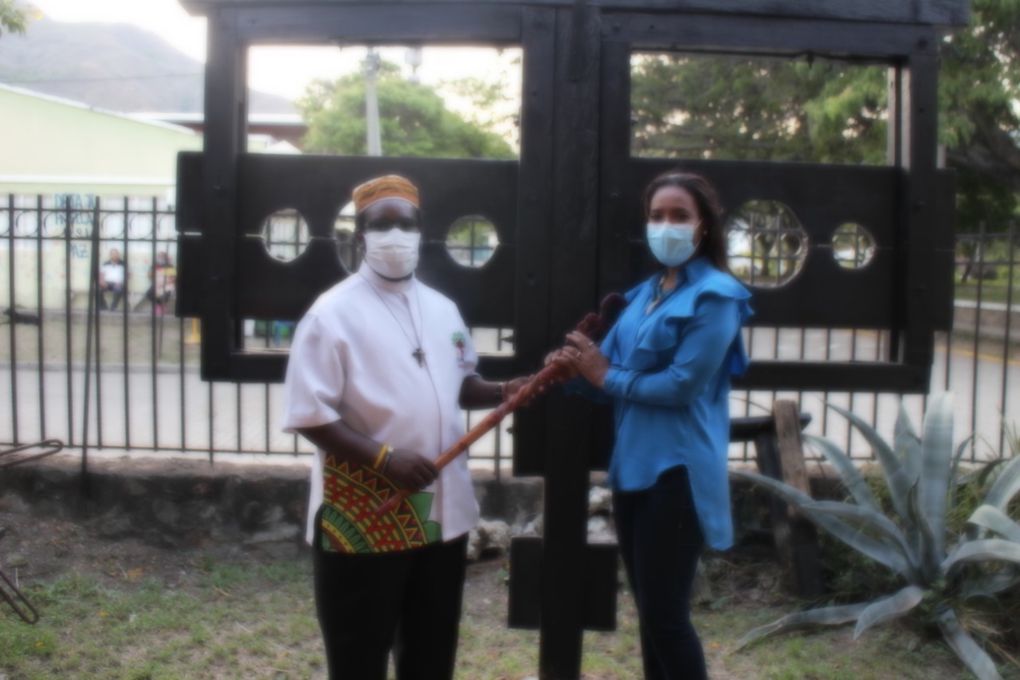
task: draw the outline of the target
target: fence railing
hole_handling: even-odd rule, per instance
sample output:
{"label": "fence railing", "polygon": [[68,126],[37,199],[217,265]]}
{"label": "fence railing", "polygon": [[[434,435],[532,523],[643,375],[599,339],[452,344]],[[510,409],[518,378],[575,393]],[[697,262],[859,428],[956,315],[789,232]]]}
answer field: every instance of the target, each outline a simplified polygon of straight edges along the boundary
{"label": "fence railing", "polygon": [[[172,317],[176,246],[173,208],[158,200],[117,199],[7,196],[0,210],[0,295],[5,313],[0,331],[0,393],[11,400],[0,420],[0,446],[58,438],[70,448],[141,451],[206,455],[301,455],[313,450],[303,439],[280,432],[282,400],[280,385],[205,383],[198,377],[200,332],[197,320]],[[499,432],[482,439],[470,452],[476,465],[487,466],[499,474],[509,463],[511,417]],[[289,345],[292,324],[267,319],[244,324],[246,347]],[[124,270],[122,300],[98,286],[113,249],[119,252]],[[292,230],[271,229],[264,234],[270,253],[289,248],[299,253],[307,241],[300,236],[300,223]],[[473,329],[479,352],[504,355],[510,350],[505,329]],[[350,241],[338,239],[338,255],[353,265]],[[479,414],[464,413],[468,426]]]}
{"label": "fence railing", "polygon": [[[196,321],[171,316],[176,242],[173,208],[160,200],[6,196],[0,207],[0,303],[7,310],[0,325],[0,400],[0,444],[10,445],[55,438],[72,448],[161,452],[169,454],[292,456],[310,453],[308,443],[279,431],[282,397],[280,385],[202,383],[198,371],[200,332]],[[971,460],[996,456],[1016,445],[1014,428],[1020,415],[1020,244],[1015,224],[1004,231],[959,236],[957,243],[956,318],[953,331],[937,337],[931,388],[952,390],[957,396],[956,429],[958,440],[973,431],[977,436],[968,453]],[[814,417],[809,430],[830,437],[859,457],[871,455],[865,442],[822,404],[829,402],[848,408],[890,435],[901,395],[873,393],[781,393],[733,392],[733,415],[754,414],[768,409],[775,397],[794,398]],[[886,333],[860,329],[758,328],[743,331],[753,358],[871,360],[882,359],[890,341]],[[473,464],[501,472],[510,464],[512,446],[506,421],[501,431],[471,448]],[[114,310],[98,310],[115,302],[113,291],[98,291],[94,274],[117,250],[124,265],[123,298]],[[246,324],[246,346],[289,344],[290,325],[268,320]],[[474,329],[479,351],[504,354],[508,329]],[[902,402],[918,423],[925,404],[922,396],[906,396]],[[747,460],[754,450],[734,445],[730,457]],[[340,239],[340,256],[350,259],[348,240]],[[492,245],[470,236],[468,246],[478,240],[487,257]]]}

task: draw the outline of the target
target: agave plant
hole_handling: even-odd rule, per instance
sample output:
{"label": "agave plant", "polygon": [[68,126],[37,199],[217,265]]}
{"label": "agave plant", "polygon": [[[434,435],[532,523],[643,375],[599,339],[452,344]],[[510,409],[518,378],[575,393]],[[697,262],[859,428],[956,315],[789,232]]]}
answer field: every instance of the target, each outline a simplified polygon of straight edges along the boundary
{"label": "agave plant", "polygon": [[817,501],[799,490],[774,479],[747,471],[733,471],[732,475],[762,487],[798,509],[805,518],[871,560],[894,572],[903,584],[900,590],[869,602],[826,607],[795,613],[750,631],[738,644],[738,649],[772,634],[798,628],[855,623],[854,640],[871,627],[916,611],[931,612],[946,642],[963,662],[981,680],[1000,677],[994,661],[960,623],[956,608],[971,597],[992,597],[1020,584],[1020,525],[1008,516],[1008,505],[1020,489],[1020,457],[1015,456],[997,472],[983,500],[968,519],[966,529],[950,540],[947,518],[954,504],[958,465],[969,439],[953,449],[952,400],[948,393],[932,397],[923,422],[923,437],[919,437],[901,403],[892,447],[873,428],[852,413],[831,405],[865,437],[882,469],[893,511],[887,517],[868,483],[847,454],[827,439],[808,436],[807,441],[820,450],[841,477],[853,502]]}

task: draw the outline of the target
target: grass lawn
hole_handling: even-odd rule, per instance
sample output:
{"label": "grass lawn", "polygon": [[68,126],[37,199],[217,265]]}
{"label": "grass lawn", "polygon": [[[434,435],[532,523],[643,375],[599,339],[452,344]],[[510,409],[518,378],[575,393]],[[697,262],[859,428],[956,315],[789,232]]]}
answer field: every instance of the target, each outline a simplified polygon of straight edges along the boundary
{"label": "grass lawn", "polygon": [[[43,616],[37,627],[23,624],[5,608],[0,614],[0,678],[325,678],[321,647],[313,609],[309,559],[292,551],[285,557],[219,560],[197,553],[148,568],[102,559],[94,569],[78,569],[22,586]],[[937,680],[964,677],[952,655],[936,642],[923,640],[905,627],[893,625],[874,630],[858,642],[853,642],[848,629],[775,638],[738,654],[729,653],[736,640],[750,628],[785,613],[794,606],[771,587],[775,565],[740,566],[736,584],[726,575],[732,565],[719,561],[711,568],[711,597],[703,598],[694,615],[706,645],[713,678],[845,678],[849,680],[884,678]],[[471,565],[467,584],[457,678],[464,680],[519,680],[535,675],[538,633],[508,629],[503,625],[506,609],[505,562],[498,560]],[[629,595],[623,592],[618,632],[585,634],[584,677],[589,680],[641,678],[635,616]]]}

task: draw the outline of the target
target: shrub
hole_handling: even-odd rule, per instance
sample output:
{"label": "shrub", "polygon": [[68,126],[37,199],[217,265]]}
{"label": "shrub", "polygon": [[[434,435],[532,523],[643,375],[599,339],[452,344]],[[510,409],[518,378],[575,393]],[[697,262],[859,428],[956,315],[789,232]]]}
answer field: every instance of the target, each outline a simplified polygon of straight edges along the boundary
{"label": "shrub", "polygon": [[[872,427],[850,412],[833,406],[865,437],[880,464],[892,509],[887,514],[867,481],[846,453],[825,438],[809,437],[839,473],[853,502],[818,501],[789,485],[749,471],[733,471],[732,474],[764,488],[798,509],[808,520],[895,576],[899,590],[873,601],[829,606],[795,613],[750,631],[739,643],[739,648],[776,633],[797,628],[855,623],[855,639],[872,626],[910,614],[920,617],[923,623],[935,625],[962,662],[981,680],[1000,678],[995,662],[973,636],[973,632],[989,646],[1002,631],[980,623],[981,619],[958,615],[970,604],[1015,602],[1020,576],[1020,525],[1009,516],[1010,503],[1020,490],[1020,457],[1013,456],[1004,464],[990,466],[958,492],[958,465],[969,439],[953,449],[952,395],[942,394],[932,398],[923,422],[923,437],[919,437],[901,405],[892,446],[883,440]],[[951,519],[967,506],[974,507],[961,526]],[[984,495],[974,495],[979,486]]]}

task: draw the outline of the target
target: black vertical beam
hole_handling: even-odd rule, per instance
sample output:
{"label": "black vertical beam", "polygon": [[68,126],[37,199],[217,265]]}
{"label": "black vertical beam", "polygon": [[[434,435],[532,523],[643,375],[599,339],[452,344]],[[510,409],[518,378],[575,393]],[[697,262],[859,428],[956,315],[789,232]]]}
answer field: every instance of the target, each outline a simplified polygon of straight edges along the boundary
{"label": "black vertical beam", "polygon": [[[602,42],[600,61],[601,82],[600,101],[600,199],[598,253],[598,296],[600,300],[608,293],[626,291],[633,283],[634,261],[632,237],[634,227],[642,222],[642,216],[625,208],[633,205],[630,201],[624,200],[630,168],[631,138],[631,44],[621,41],[607,40]],[[590,452],[590,464],[593,469],[608,469],[613,437],[613,419],[610,405],[596,406],[597,413],[592,422],[593,447]]]}
{"label": "black vertical beam", "polygon": [[906,250],[908,243],[910,210],[909,205],[909,146],[907,135],[911,128],[910,121],[909,71],[906,60],[896,66],[889,83],[889,124],[887,148],[888,159],[902,171],[900,201],[897,208],[899,220],[896,231],[896,269],[894,280],[897,284],[895,313],[890,333],[889,361],[902,362],[905,337],[905,308],[908,303],[906,288],[908,264]]}
{"label": "black vertical beam", "polygon": [[932,319],[936,316],[938,301],[932,299],[932,263],[935,259],[938,217],[936,209],[937,105],[937,39],[933,30],[918,37],[903,73],[900,103],[902,134],[901,166],[907,171],[901,207],[901,247],[903,270],[902,330],[903,334],[902,358],[908,365],[931,367],[934,355]]}
{"label": "black vertical beam", "polygon": [[230,356],[234,346],[234,334],[241,321],[222,311],[233,309],[236,236],[236,190],[238,155],[244,151],[246,135],[246,47],[238,37],[237,16],[234,10],[222,8],[210,12],[208,19],[208,43],[205,86],[205,104],[203,218],[204,287],[202,361],[203,377],[222,375],[229,371]]}
{"label": "black vertical beam", "polygon": [[[535,370],[550,345],[549,314],[552,214],[553,196],[549,189],[553,184],[554,172],[552,155],[554,128],[553,94],[555,90],[555,71],[551,67],[555,58],[555,9],[529,8],[522,11],[522,63],[521,148],[519,171],[516,282],[516,306],[514,336],[515,370],[518,374]],[[514,414],[514,475],[537,475],[543,472],[546,442],[546,414],[543,408],[528,408]]]}
{"label": "black vertical beam", "polygon": [[601,132],[602,155],[599,260],[599,295],[626,290],[631,282],[631,235],[633,226],[641,221],[641,215],[628,214],[622,207],[631,205],[625,198],[627,175],[630,169],[631,47],[627,42],[608,41],[603,44],[601,59],[602,87],[601,107],[602,111]]}
{"label": "black vertical beam", "polygon": [[887,73],[887,99],[888,103],[887,124],[887,165],[898,167],[902,165],[902,152],[903,148],[902,137],[902,113],[901,109],[902,97],[901,98],[903,75],[902,65],[898,64],[889,67]]}
{"label": "black vertical beam", "polygon": [[[552,192],[555,197],[550,306],[552,338],[559,341],[595,303],[597,270],[600,49],[600,15],[581,1],[573,10],[557,10],[556,45],[555,141],[553,151],[555,172]],[[545,521],[542,563],[540,643],[540,677],[560,679],[580,678],[584,606],[584,580],[578,576],[585,572],[590,406],[582,400],[559,396],[548,401],[549,422],[545,480]]]}

